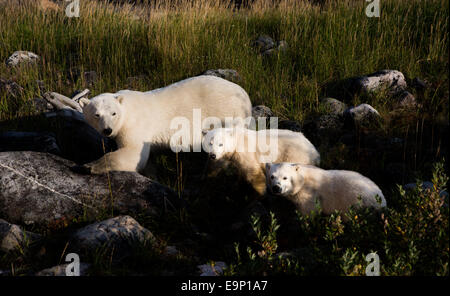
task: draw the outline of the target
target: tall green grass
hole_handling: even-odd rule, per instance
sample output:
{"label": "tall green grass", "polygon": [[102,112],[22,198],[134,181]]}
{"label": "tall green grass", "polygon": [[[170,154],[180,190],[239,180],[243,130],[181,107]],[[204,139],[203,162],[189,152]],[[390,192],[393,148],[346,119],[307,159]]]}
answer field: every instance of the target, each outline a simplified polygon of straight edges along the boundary
{"label": "tall green grass", "polygon": [[[35,79],[43,80],[48,89],[66,94],[83,87],[83,78],[75,73],[91,70],[98,72],[99,80],[92,89],[94,95],[103,92],[111,92],[130,87],[127,77],[143,76],[133,88],[147,90],[163,86],[212,68],[232,68],[237,70],[243,79],[241,84],[248,92],[254,104],[267,104],[281,117],[300,120],[318,108],[318,100],[326,94],[325,83],[384,69],[398,69],[411,79],[418,76],[429,80],[442,88],[448,81],[448,32],[449,3],[443,0],[421,1],[387,0],[381,2],[381,18],[368,18],[365,14],[365,1],[329,1],[323,6],[314,6],[308,1],[282,1],[277,6],[268,1],[257,1],[250,9],[233,10],[215,1],[178,1],[178,6],[123,5],[119,7],[100,1],[81,0],[80,18],[67,18],[62,10],[45,10],[37,6],[0,5],[0,59],[4,60],[16,50],[30,50],[42,57],[40,63],[34,67],[8,69],[4,63],[0,63],[0,77],[14,79],[26,89],[20,104],[10,102],[11,98],[1,97],[0,120],[25,115],[17,112],[18,106],[36,96]],[[251,47],[251,42],[261,34],[266,34],[277,40],[286,40],[289,46],[287,51],[266,59]]]}

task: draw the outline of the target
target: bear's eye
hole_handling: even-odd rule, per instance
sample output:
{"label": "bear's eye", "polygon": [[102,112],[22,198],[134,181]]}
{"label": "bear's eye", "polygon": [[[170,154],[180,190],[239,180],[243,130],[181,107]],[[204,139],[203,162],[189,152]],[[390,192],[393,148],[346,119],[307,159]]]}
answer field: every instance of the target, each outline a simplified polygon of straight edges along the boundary
{"label": "bear's eye", "polygon": [[219,144],[219,147],[222,147],[223,145],[224,144]]}
{"label": "bear's eye", "polygon": [[98,118],[100,117],[100,114],[95,114],[95,117]]}
{"label": "bear's eye", "polygon": [[287,180],[287,177],[283,177],[283,180]]}
{"label": "bear's eye", "polygon": [[272,174],[271,179],[274,179],[274,176]]}
{"label": "bear's eye", "polygon": [[112,112],[112,116],[115,116],[116,115],[115,111],[113,114]]}

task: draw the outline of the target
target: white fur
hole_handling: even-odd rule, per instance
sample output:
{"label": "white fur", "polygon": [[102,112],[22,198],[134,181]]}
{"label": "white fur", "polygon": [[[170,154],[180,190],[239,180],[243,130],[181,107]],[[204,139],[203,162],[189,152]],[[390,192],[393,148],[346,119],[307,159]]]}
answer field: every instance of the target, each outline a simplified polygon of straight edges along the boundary
{"label": "white fur", "polygon": [[102,133],[108,128],[112,130],[111,136],[116,140],[119,149],[106,155],[100,159],[86,165],[90,168],[92,173],[103,173],[110,170],[123,171],[141,171],[146,165],[151,147],[155,145],[169,146],[171,136],[178,130],[170,128],[172,119],[176,117],[183,117],[188,119],[192,129],[193,121],[193,109],[201,109],[201,118],[210,117],[217,117],[223,121],[227,117],[238,117],[245,118],[251,116],[251,103],[246,92],[238,85],[223,79],[212,76],[198,76],[181,81],[165,87],[146,92],[123,90],[116,93],[105,93],[91,99],[87,105],[85,101],[80,102],[83,107],[83,112],[86,119],[96,130]]}
{"label": "white fur", "polygon": [[[239,127],[232,128],[221,128],[210,131],[205,135],[203,142],[203,146],[206,151],[217,160],[225,160],[231,162],[239,168],[241,173],[259,194],[264,194],[266,186],[265,182],[264,165],[267,162],[281,162],[285,161],[319,165],[320,159],[320,155],[312,144],[302,133],[285,130],[272,129],[256,131]],[[257,143],[263,143],[266,145],[260,145]]]}
{"label": "white fur", "polygon": [[369,207],[380,208],[386,206],[386,201],[382,192],[376,184],[369,179],[356,172],[341,170],[325,170],[312,166],[290,163],[266,164],[266,180],[268,189],[275,192],[274,186],[278,186],[282,189],[276,194],[285,197],[292,201],[304,216],[316,209],[316,203],[320,204],[322,211],[326,214],[330,214],[335,210],[346,212],[353,205],[363,207]]}

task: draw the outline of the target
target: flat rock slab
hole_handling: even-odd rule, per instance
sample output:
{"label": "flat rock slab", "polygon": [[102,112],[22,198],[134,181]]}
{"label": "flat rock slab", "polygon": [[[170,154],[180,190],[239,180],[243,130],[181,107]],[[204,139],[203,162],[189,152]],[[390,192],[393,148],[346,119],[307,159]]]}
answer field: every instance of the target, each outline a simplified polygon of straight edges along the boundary
{"label": "flat rock slab", "polygon": [[74,218],[82,215],[87,219],[93,219],[101,211],[112,211],[116,214],[132,214],[137,213],[158,214],[152,202],[171,197],[175,195],[172,190],[137,173],[131,172],[112,172],[107,175],[82,175],[72,172],[69,168],[75,165],[74,163],[54,155],[44,153],[27,151],[25,152],[0,152],[0,216],[13,223],[22,224],[42,224],[57,223],[63,221],[69,223]]}

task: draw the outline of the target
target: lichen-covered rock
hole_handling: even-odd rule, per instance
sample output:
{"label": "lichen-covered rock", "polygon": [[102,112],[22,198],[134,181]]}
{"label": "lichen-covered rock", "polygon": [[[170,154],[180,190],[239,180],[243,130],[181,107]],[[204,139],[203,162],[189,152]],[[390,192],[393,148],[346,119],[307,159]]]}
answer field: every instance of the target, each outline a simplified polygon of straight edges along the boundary
{"label": "lichen-covered rock", "polygon": [[406,89],[407,85],[404,75],[400,71],[394,70],[382,70],[377,72],[364,76],[353,78],[354,89],[360,92],[367,93],[374,92],[382,90],[388,90],[388,92],[393,94],[397,93]]}
{"label": "lichen-covered rock", "polygon": [[39,56],[36,54],[32,52],[26,51],[15,51],[6,61],[6,65],[9,66],[16,66],[20,64],[27,63],[33,63],[39,60]]}
{"label": "lichen-covered rock", "polygon": [[266,106],[262,105],[257,105],[252,108],[252,116],[256,119],[260,117],[264,117],[268,118],[274,116],[274,114],[270,108]]}
{"label": "lichen-covered rock", "polygon": [[336,115],[341,116],[342,116],[346,109],[348,108],[346,104],[336,99],[332,98],[325,98],[321,100],[321,103],[324,107],[327,112],[327,113]]}
{"label": "lichen-covered rock", "polygon": [[171,198],[176,195],[172,190],[137,173],[131,172],[111,172],[107,175],[82,175],[75,173],[70,170],[74,163],[51,154],[36,152],[25,151],[23,152],[0,152],[0,216],[13,223],[24,224],[45,224],[70,223],[72,219],[82,215],[87,219],[93,219],[100,212],[113,210],[115,214],[130,214],[145,213],[149,215],[159,215],[159,209],[153,205],[153,200]]}
{"label": "lichen-covered rock", "polygon": [[19,247],[25,247],[31,243],[38,240],[40,237],[40,235],[26,231],[22,230],[20,226],[13,224],[9,223],[1,218],[0,220],[0,251],[7,252],[11,251]]}
{"label": "lichen-covered rock", "polygon": [[233,82],[238,82],[242,79],[241,78],[239,74],[236,70],[230,69],[212,69],[204,72],[202,75],[207,75],[219,77]]}
{"label": "lichen-covered rock", "polygon": [[368,127],[375,127],[379,125],[381,117],[378,111],[369,104],[362,104],[348,109],[344,112],[344,116],[348,120],[353,121],[353,123],[359,126]]}
{"label": "lichen-covered rock", "polygon": [[154,242],[154,235],[147,229],[141,226],[136,220],[129,216],[119,216],[96,223],[87,226],[76,231],[72,236],[72,243],[74,248],[86,251],[94,251],[99,248],[110,248],[114,247],[115,251],[121,255],[130,249],[129,248],[138,243]]}

